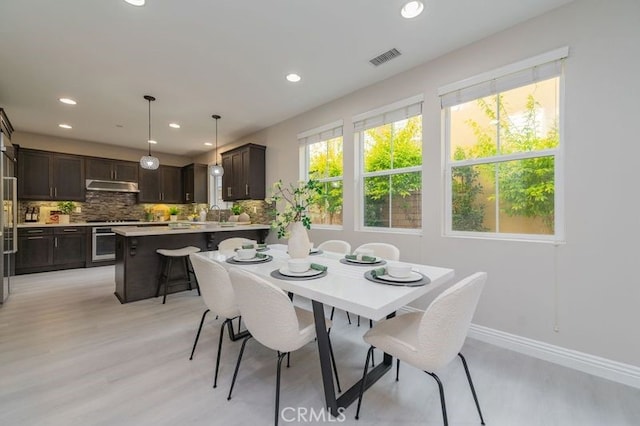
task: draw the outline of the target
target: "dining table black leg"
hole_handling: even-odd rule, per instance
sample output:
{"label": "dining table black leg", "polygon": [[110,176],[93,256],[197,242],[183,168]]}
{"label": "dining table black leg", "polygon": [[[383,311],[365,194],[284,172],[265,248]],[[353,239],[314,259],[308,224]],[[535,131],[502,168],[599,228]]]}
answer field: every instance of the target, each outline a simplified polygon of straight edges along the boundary
{"label": "dining table black leg", "polygon": [[328,410],[334,417],[338,417],[339,414],[334,385],[330,351],[330,346],[329,337],[326,326],[324,307],[322,302],[312,301],[313,310],[321,370],[326,404]]}

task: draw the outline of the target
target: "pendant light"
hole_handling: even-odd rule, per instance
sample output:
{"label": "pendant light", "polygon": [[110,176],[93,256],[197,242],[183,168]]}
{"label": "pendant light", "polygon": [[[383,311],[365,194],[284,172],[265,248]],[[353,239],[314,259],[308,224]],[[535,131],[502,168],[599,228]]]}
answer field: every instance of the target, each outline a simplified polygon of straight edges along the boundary
{"label": "pendant light", "polygon": [[159,159],[156,157],[151,155],[151,102],[156,100],[156,98],[149,95],[145,95],[144,97],[148,102],[148,122],[149,126],[148,131],[148,155],[142,156],[140,160],[140,164],[142,168],[150,170],[154,170],[158,169],[159,165]]}
{"label": "pendant light", "polygon": [[215,146],[215,150],[214,154],[216,162],[215,165],[211,166],[211,175],[214,176],[223,176],[224,172],[224,170],[222,166],[217,164],[218,153],[217,155],[218,139],[218,120],[222,117],[219,115],[212,115],[212,116],[216,121],[216,127]]}

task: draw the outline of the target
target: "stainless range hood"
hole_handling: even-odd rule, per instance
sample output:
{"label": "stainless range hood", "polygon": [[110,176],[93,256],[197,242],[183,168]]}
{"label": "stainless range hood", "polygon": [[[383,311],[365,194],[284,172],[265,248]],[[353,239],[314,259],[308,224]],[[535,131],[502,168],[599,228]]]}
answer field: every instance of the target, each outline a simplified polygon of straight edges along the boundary
{"label": "stainless range hood", "polygon": [[138,187],[138,183],[134,182],[114,181],[100,180],[90,179],[86,179],[86,189],[94,191],[102,191],[138,193],[139,191]]}

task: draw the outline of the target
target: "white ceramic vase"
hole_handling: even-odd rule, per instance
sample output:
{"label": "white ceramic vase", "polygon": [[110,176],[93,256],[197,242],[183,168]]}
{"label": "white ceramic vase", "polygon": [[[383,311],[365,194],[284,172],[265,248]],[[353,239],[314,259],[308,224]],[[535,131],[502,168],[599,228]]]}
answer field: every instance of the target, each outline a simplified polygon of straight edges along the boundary
{"label": "white ceramic vase", "polygon": [[176,215],[170,215],[170,221],[174,221],[173,222],[177,221],[178,216]]}
{"label": "white ceramic vase", "polygon": [[309,256],[309,252],[310,242],[308,236],[307,230],[301,222],[294,222],[290,224],[290,236],[288,240],[288,253],[291,258],[305,258]]}

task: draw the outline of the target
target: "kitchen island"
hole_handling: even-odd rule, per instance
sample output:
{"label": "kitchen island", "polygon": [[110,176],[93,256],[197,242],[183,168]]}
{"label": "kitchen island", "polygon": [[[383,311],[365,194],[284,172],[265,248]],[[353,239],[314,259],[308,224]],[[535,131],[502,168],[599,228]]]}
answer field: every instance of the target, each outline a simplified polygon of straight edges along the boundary
{"label": "kitchen island", "polygon": [[[269,225],[262,225],[254,224],[229,227],[216,225],[183,225],[186,227],[153,226],[149,227],[129,226],[112,227],[112,231],[116,234],[115,293],[121,304],[155,297],[156,292],[161,259],[156,250],[160,248],[167,249],[176,249],[188,246],[198,247],[202,251],[216,250],[220,242],[228,238],[237,237],[247,238],[263,243],[270,229]],[[189,289],[186,285],[176,285],[169,288],[172,293]],[[175,275],[179,275],[180,269],[175,267]]]}

